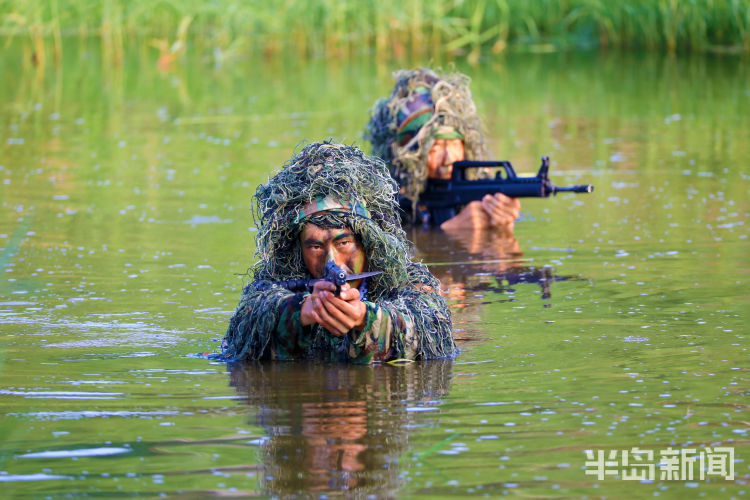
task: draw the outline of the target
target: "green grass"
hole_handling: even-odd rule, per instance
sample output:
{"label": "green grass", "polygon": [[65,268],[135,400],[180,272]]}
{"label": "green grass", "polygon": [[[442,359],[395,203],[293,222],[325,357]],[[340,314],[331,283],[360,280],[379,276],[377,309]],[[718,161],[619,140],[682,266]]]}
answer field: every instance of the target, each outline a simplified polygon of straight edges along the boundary
{"label": "green grass", "polygon": [[253,52],[269,55],[282,51],[295,51],[304,56],[326,56],[345,57],[356,52],[373,52],[376,56],[399,57],[407,54],[465,56],[475,60],[485,51],[521,50],[548,51],[580,47],[627,48],[669,51],[701,51],[750,52],[750,3],[744,0],[414,0],[407,2],[392,0],[174,0],[0,0],[0,34],[8,40],[25,39],[42,58],[40,40],[52,39],[58,59],[65,38],[72,35],[85,39],[97,36],[109,57],[116,62],[121,59],[123,40],[140,39],[167,54],[184,50],[187,39],[196,50],[221,62]]}

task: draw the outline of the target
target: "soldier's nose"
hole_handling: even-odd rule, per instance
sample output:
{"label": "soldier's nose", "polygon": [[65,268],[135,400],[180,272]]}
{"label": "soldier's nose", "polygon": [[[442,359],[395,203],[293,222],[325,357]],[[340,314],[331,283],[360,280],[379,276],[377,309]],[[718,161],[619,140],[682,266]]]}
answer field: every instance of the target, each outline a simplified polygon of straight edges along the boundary
{"label": "soldier's nose", "polygon": [[456,160],[456,159],[453,153],[449,151],[446,151],[444,162],[444,165],[448,166],[453,165],[453,164]]}
{"label": "soldier's nose", "polygon": [[329,255],[328,260],[332,260],[335,264],[348,272],[346,265],[346,260],[342,255],[335,252],[330,252]]}

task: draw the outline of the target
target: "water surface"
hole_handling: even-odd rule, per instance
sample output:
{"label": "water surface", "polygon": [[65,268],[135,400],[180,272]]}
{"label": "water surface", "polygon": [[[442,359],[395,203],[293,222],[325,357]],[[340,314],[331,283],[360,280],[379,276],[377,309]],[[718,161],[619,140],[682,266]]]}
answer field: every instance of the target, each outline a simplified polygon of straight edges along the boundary
{"label": "water surface", "polygon": [[[747,166],[750,99],[746,61],[732,57],[675,58],[615,53],[512,54],[460,69],[472,75],[476,101],[486,121],[491,150],[523,172],[536,171],[543,153],[552,157],[551,177],[557,185],[594,183],[595,193],[525,201],[514,234],[468,235],[409,231],[418,255],[445,284],[462,353],[455,361],[363,367],[297,363],[225,366],[194,355],[216,350],[251,263],[253,228],[248,210],[255,187],[288,158],[301,141],[328,138],[358,144],[370,104],[389,91],[397,64],[376,64],[367,58],[345,64],[334,61],[257,60],[216,69],[196,57],[183,59],[166,73],[157,68],[154,55],[138,48],[128,51],[123,67],[107,64],[88,46],[64,51],[62,65],[41,72],[26,62],[18,40],[1,54],[0,113],[0,478],[12,498],[144,496],[341,496],[383,498],[477,496],[738,497],[748,493],[747,339],[750,172]],[[586,475],[584,450],[697,449],[735,447],[735,479],[627,481]]]}

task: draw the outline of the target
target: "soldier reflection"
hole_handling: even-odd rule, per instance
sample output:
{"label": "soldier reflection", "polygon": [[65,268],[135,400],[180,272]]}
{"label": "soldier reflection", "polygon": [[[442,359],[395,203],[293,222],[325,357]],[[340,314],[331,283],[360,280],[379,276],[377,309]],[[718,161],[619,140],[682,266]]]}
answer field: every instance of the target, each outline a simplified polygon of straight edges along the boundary
{"label": "soldier reflection", "polygon": [[[571,277],[557,276],[552,268],[546,267],[535,267],[526,265],[520,246],[511,228],[488,231],[460,230],[442,230],[419,228],[414,228],[409,235],[416,248],[418,256],[427,264],[433,274],[440,279],[453,309],[473,308],[485,302],[484,292],[490,291],[501,293],[514,292],[514,286],[523,283],[538,283],[541,289],[541,298],[545,301],[551,297],[551,284],[555,281],[567,280]],[[454,324],[462,322],[459,318],[454,318]]]}
{"label": "soldier reflection", "polygon": [[380,497],[395,497],[400,484],[399,458],[409,450],[409,430],[416,419],[425,417],[406,411],[409,406],[436,406],[448,393],[452,370],[452,360],[437,360],[400,366],[382,365],[358,366],[303,363],[259,363],[230,365],[230,384],[240,394],[245,395],[250,406],[257,408],[254,424],[264,427],[268,437],[261,446],[262,468],[261,486],[267,493],[282,496],[333,494],[345,492],[345,496],[364,497],[372,493]]}

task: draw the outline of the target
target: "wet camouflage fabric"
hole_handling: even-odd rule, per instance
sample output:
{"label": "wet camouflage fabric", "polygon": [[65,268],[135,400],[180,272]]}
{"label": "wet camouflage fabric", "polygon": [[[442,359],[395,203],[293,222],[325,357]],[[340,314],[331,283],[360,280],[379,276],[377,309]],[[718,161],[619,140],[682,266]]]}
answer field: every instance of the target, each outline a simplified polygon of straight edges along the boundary
{"label": "wet camouflage fabric", "polygon": [[[364,301],[367,307],[365,328],[361,331],[353,330],[338,338],[318,325],[303,327],[300,320],[300,310],[305,293],[293,293],[277,286],[263,292],[254,291],[254,283],[246,287],[238,308],[231,320],[227,336],[232,336],[250,328],[264,316],[272,312],[278,319],[270,322],[272,330],[263,335],[253,335],[238,352],[231,353],[233,359],[262,359],[285,360],[306,359],[326,361],[347,361],[366,364],[397,359],[423,359],[452,356],[456,352],[450,333],[450,318],[444,300],[433,292],[439,284],[435,278],[426,275],[424,267],[413,263],[409,285],[376,302]],[[434,357],[433,352],[441,354]]]}
{"label": "wet camouflage fabric", "polygon": [[[308,145],[288,162],[267,184],[259,186],[256,195],[256,263],[252,269],[253,281],[245,287],[224,339],[220,358],[225,360],[306,359],[368,363],[400,358],[415,359],[432,359],[456,356],[457,349],[453,340],[450,312],[440,292],[440,283],[422,264],[411,262],[411,248],[400,225],[395,197],[396,187],[382,160],[364,155],[357,147],[320,142]],[[367,279],[366,326],[362,332],[354,331],[337,338],[318,325],[301,327],[300,310],[305,294],[292,292],[274,285],[266,289],[256,285],[309,277],[303,261],[299,235],[305,222],[298,223],[300,210],[314,200],[328,196],[345,200],[352,207],[366,207],[369,217],[352,208],[350,213],[326,213],[312,215],[305,220],[321,227],[348,227],[361,241],[371,270],[383,273]]]}

